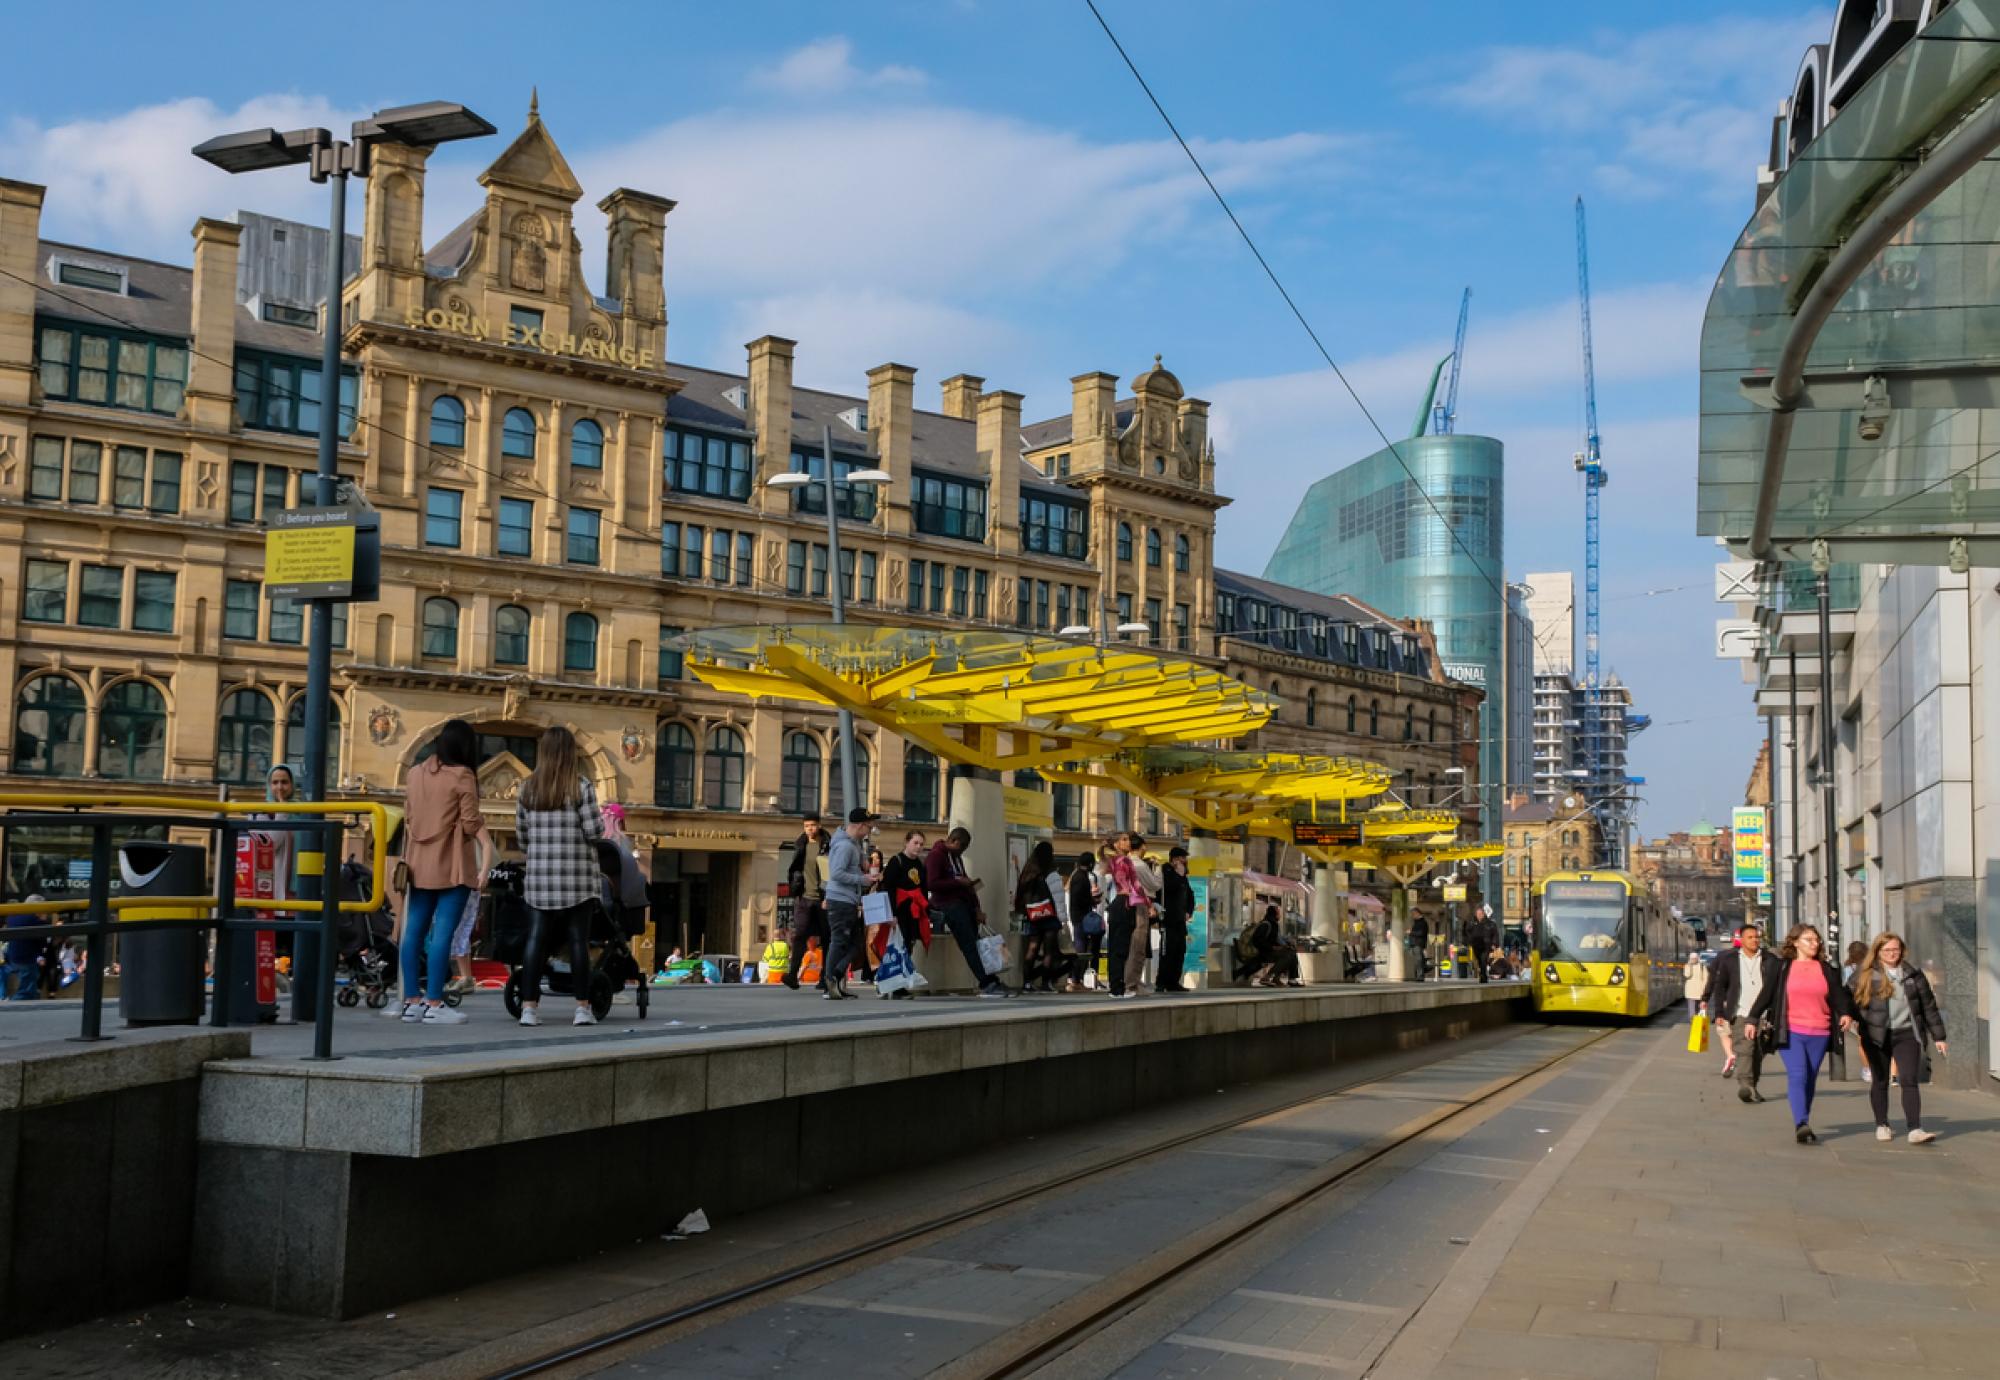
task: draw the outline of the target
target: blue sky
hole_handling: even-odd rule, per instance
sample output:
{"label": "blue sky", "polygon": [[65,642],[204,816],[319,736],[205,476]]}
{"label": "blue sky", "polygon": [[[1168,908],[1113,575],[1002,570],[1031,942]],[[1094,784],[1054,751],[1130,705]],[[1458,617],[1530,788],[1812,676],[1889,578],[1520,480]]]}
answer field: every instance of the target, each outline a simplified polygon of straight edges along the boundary
{"label": "blue sky", "polygon": [[[1129,378],[1160,352],[1191,392],[1216,403],[1223,561],[1255,573],[1311,480],[1379,444],[1198,183],[1082,3],[714,4],[410,9],[395,15],[393,43],[329,63],[310,56],[294,10],[210,4],[198,29],[177,12],[124,4],[94,8],[90,82],[64,62],[14,64],[0,102],[0,174],[51,185],[43,233],[184,262],[193,218],[244,207],[318,220],[324,196],[293,174],[229,181],[190,162],[185,149],[211,133],[249,125],[343,122],[378,106],[432,98],[463,100],[512,135],[538,85],[543,116],[594,200],[622,184],[677,198],[666,255],[673,358],[740,367],[743,342],[768,331],[796,338],[801,381],[861,392],[865,368],[892,359],[918,366],[920,397],[960,370],[1026,393],[1031,419],[1067,411],[1069,376],[1102,368]],[[1761,733],[1734,664],[1712,658],[1712,545],[1693,536],[1697,330],[1710,283],[1747,214],[1772,115],[1806,44],[1826,37],[1828,9],[1683,0],[1677,4],[1198,4],[1169,0],[1099,0],[1107,16],[1385,430],[1405,435],[1431,366],[1449,347],[1460,288],[1474,289],[1459,426],[1508,443],[1508,573],[1581,567],[1581,495],[1570,459],[1582,436],[1572,199],[1588,199],[1603,452],[1612,475],[1604,506],[1604,653],[1658,724],[1636,744],[1633,770],[1649,778],[1642,827],[1663,832],[1737,802]],[[426,228],[437,237],[477,202],[472,176],[501,146],[495,139],[432,160]],[[9,24],[21,52],[74,51],[72,17],[43,6]],[[376,24],[336,25],[336,43]]]}

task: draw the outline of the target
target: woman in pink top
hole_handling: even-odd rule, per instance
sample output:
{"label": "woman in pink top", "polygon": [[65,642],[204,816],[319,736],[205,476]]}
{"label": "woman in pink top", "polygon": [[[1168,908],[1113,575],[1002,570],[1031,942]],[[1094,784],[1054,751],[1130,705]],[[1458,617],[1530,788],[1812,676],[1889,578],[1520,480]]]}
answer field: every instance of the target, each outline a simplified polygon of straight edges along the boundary
{"label": "woman in pink top", "polygon": [[[461,1011],[442,1004],[453,932],[468,902],[491,863],[493,847],[480,813],[475,766],[477,749],[475,733],[464,720],[453,719],[443,724],[431,755],[412,768],[406,786],[405,862],[409,876],[400,954],[404,1022],[462,1024],[468,1017]],[[419,999],[418,976],[421,971],[424,995]]]}
{"label": "woman in pink top", "polygon": [[1820,1065],[1826,1056],[1836,1023],[1843,1034],[1853,1025],[1855,1010],[1851,995],[1841,982],[1838,971],[1823,958],[1823,938],[1815,926],[1804,924],[1794,926],[1781,947],[1782,962],[1776,983],[1767,983],[1745,1017],[1753,1025],[1768,1016],[1787,1075],[1788,1098],[1795,1121],[1795,1140],[1801,1144],[1816,1144],[1819,1139],[1808,1124]]}

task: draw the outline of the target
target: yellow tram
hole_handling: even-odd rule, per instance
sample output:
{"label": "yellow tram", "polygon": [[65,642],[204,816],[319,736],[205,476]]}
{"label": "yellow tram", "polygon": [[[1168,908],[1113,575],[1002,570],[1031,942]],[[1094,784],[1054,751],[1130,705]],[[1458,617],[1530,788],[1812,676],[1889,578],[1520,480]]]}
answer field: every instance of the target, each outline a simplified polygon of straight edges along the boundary
{"label": "yellow tram", "polygon": [[1536,882],[1530,944],[1534,1002],[1539,1013],[1572,1012],[1642,1018],[1677,1004],[1682,998],[1682,966],[1688,954],[1698,949],[1691,926],[1679,920],[1631,874],[1614,870],[1557,871]]}

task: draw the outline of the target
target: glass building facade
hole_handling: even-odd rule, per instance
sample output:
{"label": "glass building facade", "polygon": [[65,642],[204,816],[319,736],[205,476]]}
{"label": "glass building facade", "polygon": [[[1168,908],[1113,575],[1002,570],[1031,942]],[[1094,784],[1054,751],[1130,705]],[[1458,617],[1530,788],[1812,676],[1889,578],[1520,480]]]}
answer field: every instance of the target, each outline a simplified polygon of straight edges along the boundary
{"label": "glass building facade", "polygon": [[1326,595],[1347,595],[1396,616],[1429,619],[1448,675],[1484,689],[1479,752],[1480,796],[1487,837],[1497,837],[1502,784],[1507,778],[1503,741],[1503,445],[1497,439],[1463,434],[1407,438],[1314,483],[1305,495],[1263,573],[1265,579]]}

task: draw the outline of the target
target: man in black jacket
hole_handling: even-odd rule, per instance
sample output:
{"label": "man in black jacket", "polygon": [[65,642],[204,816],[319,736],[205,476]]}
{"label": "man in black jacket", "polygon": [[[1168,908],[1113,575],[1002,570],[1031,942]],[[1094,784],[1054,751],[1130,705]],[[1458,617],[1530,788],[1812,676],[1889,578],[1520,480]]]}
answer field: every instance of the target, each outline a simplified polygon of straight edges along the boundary
{"label": "man in black jacket", "polygon": [[[1761,949],[1761,929],[1748,922],[1738,929],[1739,950],[1720,955],[1711,967],[1709,981],[1701,1002],[1705,1016],[1719,1025],[1726,1026],[1744,1015],[1767,986],[1775,987],[1783,968],[1777,956]],[[1765,1101],[1757,1089],[1766,1042],[1760,1032],[1756,1038],[1747,1038],[1736,1052],[1734,1069],[1739,1085],[1738,1098],[1746,1103]]]}
{"label": "man in black jacket", "polygon": [[1483,907],[1481,914],[1468,926],[1467,940],[1473,954],[1479,982],[1483,984],[1489,980],[1489,960],[1499,941],[1498,931],[1488,912]]}
{"label": "man in black jacket", "polygon": [[[800,983],[798,977],[809,938],[816,936],[820,939],[823,958],[831,940],[823,902],[825,871],[819,860],[828,853],[830,838],[823,829],[819,815],[814,812],[804,815],[801,836],[793,843],[788,868],[788,886],[794,907],[788,968],[783,980],[786,987],[796,990]],[[826,990],[823,972],[818,988]]]}
{"label": "man in black jacket", "polygon": [[1162,944],[1155,984],[1155,990],[1162,993],[1187,991],[1180,981],[1186,957],[1189,922],[1194,904],[1194,893],[1187,878],[1188,854],[1186,848],[1176,847],[1170,851],[1168,865],[1163,875],[1162,905],[1163,909]]}

